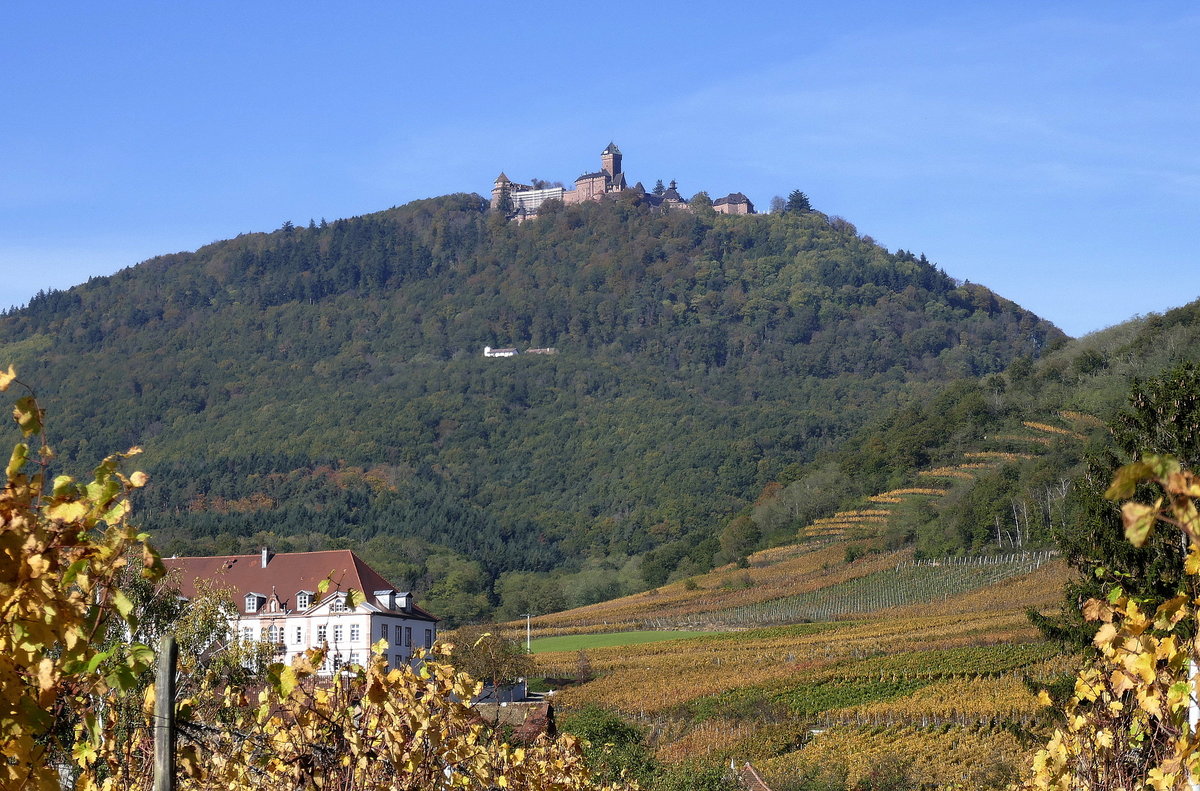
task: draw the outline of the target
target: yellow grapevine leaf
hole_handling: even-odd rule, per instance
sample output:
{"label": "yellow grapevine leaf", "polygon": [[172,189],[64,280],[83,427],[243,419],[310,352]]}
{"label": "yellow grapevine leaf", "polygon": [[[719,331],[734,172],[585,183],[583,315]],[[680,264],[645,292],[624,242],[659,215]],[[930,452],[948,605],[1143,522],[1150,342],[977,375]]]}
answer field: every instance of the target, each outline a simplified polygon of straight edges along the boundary
{"label": "yellow grapevine leaf", "polygon": [[1122,515],[1126,538],[1136,547],[1143,546],[1151,533],[1157,518],[1158,510],[1161,505],[1161,498],[1152,506],[1134,502],[1128,502],[1122,505]]}
{"label": "yellow grapevine leaf", "polygon": [[1133,669],[1145,684],[1152,684],[1156,678],[1156,659],[1154,653],[1146,652],[1137,655],[1133,663]]}
{"label": "yellow grapevine leaf", "polygon": [[14,448],[9,461],[6,472],[8,478],[10,479],[19,473],[28,458],[29,446],[24,443],[18,443]]}
{"label": "yellow grapevine leaf", "polygon": [[112,597],[112,603],[117,609],[120,614],[123,618],[127,618],[134,608],[133,604],[121,590],[114,590]]}
{"label": "yellow grapevine leaf", "polygon": [[1122,694],[1136,686],[1135,680],[1120,670],[1115,670],[1111,676],[1111,680],[1113,691],[1119,695]]}
{"label": "yellow grapevine leaf", "polygon": [[281,671],[279,679],[279,690],[282,698],[287,699],[292,693],[297,685],[298,681],[295,669],[291,666],[287,666]]}
{"label": "yellow grapevine leaf", "polygon": [[1169,493],[1193,497],[1200,497],[1200,478],[1188,470],[1169,476],[1168,480],[1167,489]]}
{"label": "yellow grapevine leaf", "polygon": [[1189,499],[1183,499],[1183,502],[1177,502],[1171,507],[1175,515],[1182,528],[1188,533],[1193,536],[1200,535],[1200,516],[1194,503]]}
{"label": "yellow grapevine leaf", "polygon": [[0,372],[0,391],[6,391],[8,388],[17,377],[14,366],[10,364],[8,368],[7,372]]}
{"label": "yellow grapevine leaf", "polygon": [[85,503],[78,501],[69,501],[50,506],[47,510],[47,516],[52,519],[60,520],[66,522],[73,522],[82,518],[89,513],[90,507]]}
{"label": "yellow grapevine leaf", "polygon": [[1124,466],[1118,469],[1111,485],[1104,495],[1106,499],[1115,500],[1127,499],[1135,494],[1137,484],[1153,476],[1153,470],[1146,464],[1142,462],[1136,462]]}
{"label": "yellow grapevine leaf", "polygon": [[130,484],[135,488],[140,488],[145,486],[149,480],[149,476],[145,473],[141,471],[135,471],[130,476]]}
{"label": "yellow grapevine leaf", "polygon": [[42,411],[32,396],[25,396],[16,402],[13,409],[13,416],[26,437],[42,431]]}
{"label": "yellow grapevine leaf", "polygon": [[1200,544],[1192,543],[1185,562],[1185,572],[1190,575],[1200,573]]}
{"label": "yellow grapevine leaf", "polygon": [[1117,627],[1111,623],[1107,623],[1099,629],[1092,642],[1102,651],[1111,646],[1117,634]]}
{"label": "yellow grapevine leaf", "polygon": [[51,564],[49,560],[43,555],[39,553],[30,557],[26,562],[30,568],[30,577],[36,579],[44,575],[50,570]]}
{"label": "yellow grapevine leaf", "polygon": [[1171,456],[1150,454],[1143,457],[1143,462],[1153,473],[1159,480],[1164,480],[1181,471],[1181,466],[1177,459]]}
{"label": "yellow grapevine leaf", "polygon": [[1150,769],[1147,775],[1147,784],[1158,791],[1167,791],[1175,787],[1176,783],[1176,779],[1174,773],[1165,773],[1160,769],[1155,767]]}
{"label": "yellow grapevine leaf", "polygon": [[1111,622],[1113,617],[1112,608],[1107,604],[1097,599],[1091,598],[1084,603],[1082,610],[1085,619],[1089,621],[1098,621]]}
{"label": "yellow grapevine leaf", "polygon": [[57,681],[57,673],[55,672],[54,661],[48,658],[43,658],[38,665],[38,684],[41,690],[48,690],[53,688]]}

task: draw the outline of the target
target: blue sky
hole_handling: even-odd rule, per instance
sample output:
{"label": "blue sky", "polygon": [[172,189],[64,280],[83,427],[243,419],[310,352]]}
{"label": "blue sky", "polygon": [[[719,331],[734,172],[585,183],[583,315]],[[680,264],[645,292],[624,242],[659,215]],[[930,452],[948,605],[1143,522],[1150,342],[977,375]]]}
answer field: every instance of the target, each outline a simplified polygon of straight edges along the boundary
{"label": "blue sky", "polygon": [[621,147],[630,180],[677,179],[682,193],[742,191],[764,209],[772,196],[802,188],[820,211],[844,217],[887,248],[923,252],[955,277],[983,283],[1077,335],[1200,297],[1200,7],[1192,3],[759,3],[327,3],[219,2],[117,4],[51,3],[8,6],[0,33],[0,275],[0,306],[23,303],[40,288],[64,288],[151,257],[282,224],[356,215],[451,191],[487,192],[495,175],[568,181],[598,166],[599,151],[612,139]]}

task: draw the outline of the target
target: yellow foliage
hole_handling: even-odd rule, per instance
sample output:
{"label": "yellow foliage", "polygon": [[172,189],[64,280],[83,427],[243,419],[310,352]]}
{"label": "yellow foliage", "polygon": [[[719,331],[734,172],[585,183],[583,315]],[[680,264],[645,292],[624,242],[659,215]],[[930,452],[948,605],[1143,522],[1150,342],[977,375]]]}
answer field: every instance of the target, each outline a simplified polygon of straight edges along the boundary
{"label": "yellow foliage", "polygon": [[[46,467],[53,454],[42,439],[42,411],[30,393],[19,400],[13,414],[26,440],[39,439],[39,448],[32,458],[26,441],[18,444],[7,467],[7,484],[0,494],[0,756],[0,789],[59,789],[57,763],[75,762],[83,769],[93,764],[102,746],[102,731],[85,707],[107,693],[128,689],[151,655],[143,645],[109,647],[96,639],[113,619],[134,620],[128,599],[115,584],[130,548],[141,547],[147,576],[162,569],[156,555],[145,546],[145,538],[123,522],[129,490],[137,485],[118,470],[119,463],[137,450],[105,458],[95,470],[95,480],[84,486],[63,475],[47,487]],[[11,367],[0,378],[0,390],[20,383]],[[64,736],[74,726],[73,745]]]}
{"label": "yellow foliage", "polygon": [[[190,699],[184,705],[196,714],[180,726],[200,760],[184,764],[183,791],[266,788],[426,789],[438,788],[579,791],[603,788],[592,780],[576,740],[568,735],[552,740],[544,737],[529,746],[513,746],[496,739],[468,702],[478,691],[478,683],[432,653],[417,668],[389,669],[385,657],[375,655],[366,666],[350,666],[325,679],[316,674],[324,658],[320,650],[312,650],[289,666],[275,665],[268,670],[268,684],[248,706],[241,690],[229,688],[210,701]],[[105,772],[116,788],[136,787],[145,775],[145,748],[153,723],[149,717],[130,740],[108,746],[103,756]]]}
{"label": "yellow foliage", "polygon": [[[1103,623],[1093,640],[1101,658],[1077,675],[1074,695],[1066,706],[1065,723],[1035,756],[1025,788],[1065,791],[1103,788],[1152,788],[1162,791],[1188,788],[1188,778],[1200,770],[1200,744],[1188,712],[1199,691],[1192,669],[1200,658],[1195,635],[1196,615],[1190,604],[1195,594],[1181,594],[1148,612],[1136,601],[1117,588],[1107,602],[1092,600],[1084,605],[1085,617]],[[1151,505],[1127,502],[1124,508],[1127,536],[1138,544],[1162,524],[1181,529],[1191,548],[1189,555],[1195,554],[1200,543],[1200,527],[1189,518],[1195,512],[1196,478],[1170,459],[1151,456],[1119,470],[1107,495],[1115,500],[1135,493],[1138,483],[1154,483],[1165,493]],[[1186,572],[1190,591],[1196,591],[1196,574],[1190,567]]]}

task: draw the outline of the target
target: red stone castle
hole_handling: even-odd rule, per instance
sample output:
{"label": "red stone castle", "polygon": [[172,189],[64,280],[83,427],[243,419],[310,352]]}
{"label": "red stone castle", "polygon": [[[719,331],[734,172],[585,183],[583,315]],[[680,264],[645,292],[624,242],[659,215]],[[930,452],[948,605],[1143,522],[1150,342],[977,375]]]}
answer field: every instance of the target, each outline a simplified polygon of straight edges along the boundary
{"label": "red stone castle", "polygon": [[[505,211],[519,221],[536,217],[541,204],[549,200],[558,200],[567,205],[599,200],[605,195],[625,191],[640,193],[644,200],[654,205],[670,208],[689,209],[688,201],[681,197],[673,180],[663,192],[647,192],[640,182],[628,187],[622,168],[622,152],[612,142],[601,152],[601,171],[586,173],[576,178],[574,189],[568,189],[560,185],[552,186],[541,184],[530,185],[513,183],[502,171],[496,179],[492,190],[491,209]],[[713,210],[726,214],[751,214],[755,212],[753,205],[745,195],[739,192],[713,201]]]}

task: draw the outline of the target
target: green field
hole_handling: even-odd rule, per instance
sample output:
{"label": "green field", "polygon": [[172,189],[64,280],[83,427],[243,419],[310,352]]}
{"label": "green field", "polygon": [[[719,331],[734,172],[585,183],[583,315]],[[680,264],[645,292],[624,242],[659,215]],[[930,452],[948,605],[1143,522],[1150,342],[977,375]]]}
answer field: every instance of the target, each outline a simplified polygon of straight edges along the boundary
{"label": "green field", "polygon": [[685,639],[713,634],[705,631],[685,631],[660,630],[656,631],[634,631],[611,633],[573,635],[539,638],[532,641],[531,646],[532,653],[541,653],[563,651],[575,651],[606,647],[631,645],[670,640]]}

